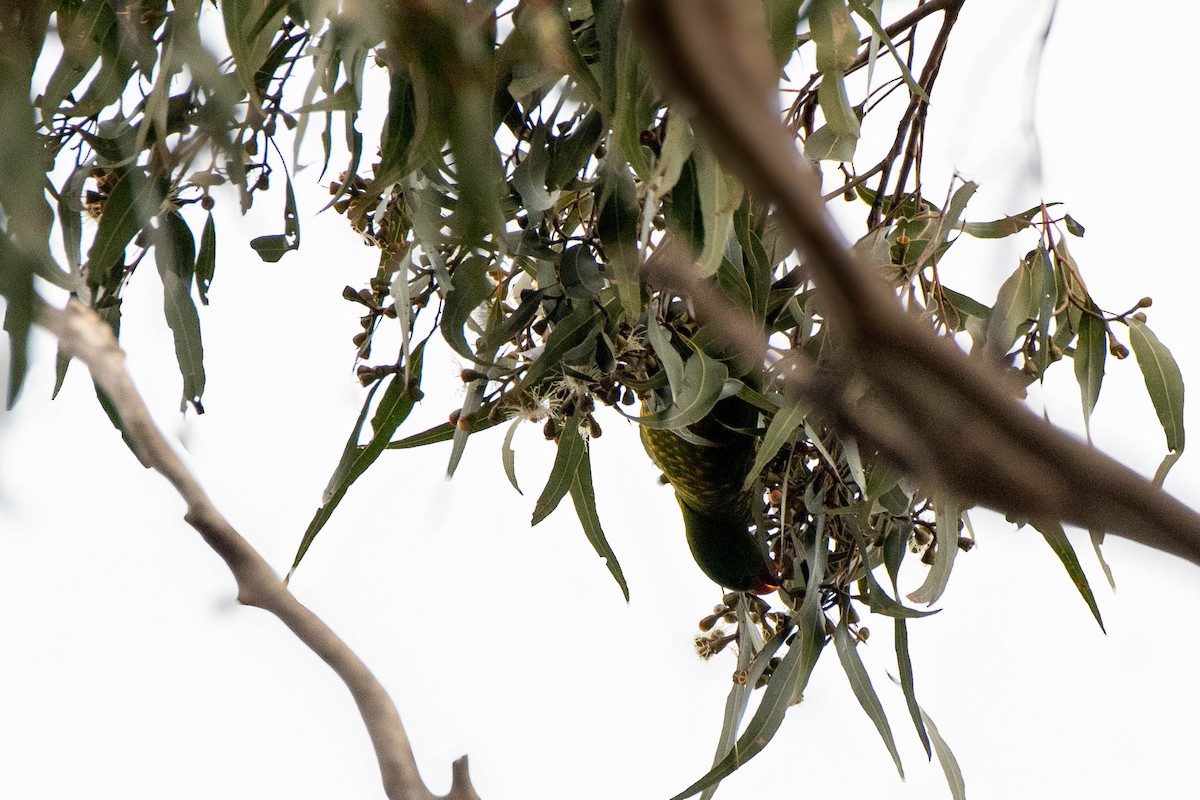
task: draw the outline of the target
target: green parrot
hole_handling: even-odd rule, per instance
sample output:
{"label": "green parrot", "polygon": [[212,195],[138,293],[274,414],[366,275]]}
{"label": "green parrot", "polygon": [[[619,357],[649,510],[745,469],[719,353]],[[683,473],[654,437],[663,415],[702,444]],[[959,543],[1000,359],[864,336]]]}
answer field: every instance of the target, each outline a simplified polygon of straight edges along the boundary
{"label": "green parrot", "polygon": [[731,397],[719,401],[709,415],[688,429],[698,437],[714,444],[710,446],[691,442],[668,430],[641,427],[641,439],[648,454],[673,487],[682,512],[686,537],[696,563],[714,582],[728,589],[764,594],[778,589],[779,581],[776,570],[749,529],[754,519],[755,492],[741,488],[753,464],[756,450],[756,437],[743,432],[757,425],[757,410],[739,398]]}

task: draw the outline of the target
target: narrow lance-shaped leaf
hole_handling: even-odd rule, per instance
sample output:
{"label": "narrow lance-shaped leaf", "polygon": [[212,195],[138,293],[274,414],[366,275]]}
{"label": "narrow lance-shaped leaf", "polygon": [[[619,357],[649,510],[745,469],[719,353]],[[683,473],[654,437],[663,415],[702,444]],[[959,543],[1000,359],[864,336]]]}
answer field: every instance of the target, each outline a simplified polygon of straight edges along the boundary
{"label": "narrow lance-shaped leaf", "polygon": [[1090,303],[1089,312],[1082,314],[1079,321],[1078,335],[1073,357],[1075,374],[1080,390],[1085,429],[1090,441],[1090,417],[1098,399],[1103,379],[1107,354],[1107,336],[1104,323],[1099,317],[1099,309]]}
{"label": "narrow lance-shaped leaf", "polygon": [[743,489],[749,489],[766,464],[773,459],[779,451],[790,439],[793,434],[803,423],[809,409],[808,405],[788,396],[784,401],[784,405],[773,415],[757,451],[754,463],[743,484]]}
{"label": "narrow lance-shaped leaf", "polygon": [[[671,800],[682,800],[698,793],[722,780],[760,752],[777,732],[789,707],[799,701],[825,644],[824,624],[825,620],[820,601],[821,591],[808,591],[795,618],[799,629],[787,652],[774,671],[758,708],[732,750],[704,776]],[[824,541],[824,517],[821,516],[807,548],[807,560],[810,566],[808,586],[819,587],[824,571],[824,556],[821,545]]]}
{"label": "narrow lance-shaped leaf", "polygon": [[936,504],[936,518],[937,536],[934,562],[923,584],[915,591],[908,595],[909,599],[916,603],[932,604],[942,595],[948,582],[958,548],[958,529],[960,518],[960,509],[958,505],[944,498],[938,498]]}
{"label": "narrow lance-shaped leaf", "polygon": [[873,687],[864,665],[857,651],[856,642],[848,627],[848,616],[844,613],[834,631],[833,639],[840,662],[855,695],[864,711],[873,723],[889,752],[901,778],[904,778],[904,771],[891,729],[882,705]]}
{"label": "narrow lance-shaped leaf", "polygon": [[898,668],[900,675],[900,683],[912,721],[928,757],[933,758],[929,739],[915,694],[914,678],[908,641],[907,622],[903,619],[895,619],[894,624],[894,637]]}
{"label": "narrow lance-shaped leaf", "polygon": [[179,214],[173,212],[160,217],[160,228],[155,248],[155,260],[164,288],[164,314],[173,336],[177,362],[183,378],[183,407],[190,403],[198,413],[203,413],[201,399],[205,385],[205,372],[203,362],[203,347],[199,318],[191,293],[195,256],[194,238],[186,223]]}
{"label": "narrow lance-shaped leaf", "polygon": [[742,201],[743,191],[741,183],[724,169],[714,153],[707,145],[697,140],[695,147],[696,178],[704,228],[703,248],[696,264],[697,276],[706,278],[716,274],[723,258],[729,238],[733,234],[734,216]]}
{"label": "narrow lance-shaped leaf", "polygon": [[552,513],[571,488],[580,464],[586,454],[586,443],[580,433],[578,427],[583,413],[577,409],[575,414],[566,420],[560,433],[556,456],[547,482],[535,505],[531,521],[531,525],[536,525]]}
{"label": "narrow lance-shaped leaf", "polygon": [[392,375],[371,420],[372,434],[370,441],[364,446],[357,445],[364,421],[379,384],[369,393],[319,508],[305,531],[289,572],[289,578],[304,557],[317,535],[328,521],[350,487],[382,453],[396,429],[408,416],[419,397],[425,340],[413,350],[410,382],[406,384],[398,375]]}
{"label": "narrow lance-shaped leaf", "polygon": [[597,511],[590,465],[590,461],[585,442],[583,451],[570,486],[570,491],[575,509],[586,536],[598,555],[603,559],[608,569],[620,588],[627,602],[629,598],[629,589],[614,551],[609,544],[602,528]]}
{"label": "narrow lance-shaped leaf", "polygon": [[503,441],[501,449],[502,464],[506,475],[510,483],[519,494],[523,494],[519,486],[515,470],[515,452],[512,446],[512,441],[519,426],[523,419],[518,415],[512,421]]}
{"label": "narrow lance-shaped leaf", "polygon": [[1144,323],[1136,319],[1129,319],[1131,345],[1143,375],[1147,390],[1165,434],[1168,449],[1177,453],[1182,451],[1184,446],[1184,385],[1182,375],[1177,363],[1169,350]]}
{"label": "narrow lance-shaped leaf", "polygon": [[1058,521],[1048,520],[1036,520],[1031,523],[1043,536],[1062,563],[1072,581],[1102,630],[1105,629],[1095,598],[1078,558],[1062,526]]}
{"label": "narrow lance-shaped leaf", "polygon": [[[751,640],[756,638],[757,629],[750,620],[746,603],[739,603],[737,607],[738,621],[738,679],[734,681],[726,701],[721,731],[713,763],[718,764],[730,753],[735,744],[739,727],[751,695],[772,659],[793,629],[788,625],[783,626],[756,649]],[[711,800],[719,786],[718,782],[707,787],[700,795],[700,800]]]}
{"label": "narrow lance-shaped leaf", "polygon": [[1022,327],[1026,321],[1035,317],[1040,306],[1033,267],[1031,252],[1018,266],[1000,288],[986,328],[985,347],[990,354],[998,358],[1008,353],[1017,338],[1018,329]]}
{"label": "narrow lance-shaped leaf", "polygon": [[202,232],[199,251],[196,257],[195,277],[201,301],[204,305],[208,305],[208,292],[215,274],[216,252],[216,234],[213,216],[210,211]]}
{"label": "narrow lance-shaped leaf", "polygon": [[922,708],[920,713],[935,753],[941,766],[951,793],[953,800],[966,800],[965,782],[959,765],[952,751],[941,735],[935,723]]}
{"label": "narrow lance-shaped leaf", "polygon": [[710,357],[700,351],[695,351],[685,363],[682,386],[677,392],[671,405],[652,414],[640,417],[639,422],[647,427],[663,429],[681,429],[698,422],[708,415],[721,397],[729,374],[725,364]]}

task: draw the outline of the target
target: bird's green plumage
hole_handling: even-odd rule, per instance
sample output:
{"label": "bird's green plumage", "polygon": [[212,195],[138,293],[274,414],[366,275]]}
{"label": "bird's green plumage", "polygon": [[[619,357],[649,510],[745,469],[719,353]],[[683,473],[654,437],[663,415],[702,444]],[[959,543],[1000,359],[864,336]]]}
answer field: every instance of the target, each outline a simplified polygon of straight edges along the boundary
{"label": "bird's green plumage", "polygon": [[742,488],[755,456],[756,438],[748,433],[756,424],[757,412],[742,400],[732,397],[719,402],[708,416],[689,428],[694,435],[713,444],[709,446],[688,441],[671,431],[642,427],[641,434],[645,449],[675,490],[682,512],[687,539],[695,561],[710,578],[726,588],[745,591],[763,590],[771,585],[773,572],[757,540],[749,531],[754,515],[755,494]]}

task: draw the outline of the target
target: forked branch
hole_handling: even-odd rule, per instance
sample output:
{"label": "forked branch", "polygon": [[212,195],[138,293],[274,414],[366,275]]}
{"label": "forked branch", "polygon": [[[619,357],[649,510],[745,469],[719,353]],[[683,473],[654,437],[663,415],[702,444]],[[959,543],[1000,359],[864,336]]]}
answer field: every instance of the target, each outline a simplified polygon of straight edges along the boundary
{"label": "forked branch", "polygon": [[[273,613],[305,644],[335,671],[353,695],[373,743],[387,795],[392,800],[436,800],[420,777],[413,751],[395,706],[382,685],[363,662],[318,616],[298,601],[260,555],[223,517],[154,423],[124,364],[125,358],[109,328],[89,308],[72,299],[63,311],[37,300],[36,322],[57,337],[62,352],[86,364],[95,382],[116,407],[137,456],[144,465],[161,473],[175,488],[187,505],[186,520],[224,560],[237,582],[239,602]],[[453,783],[446,800],[478,800],[468,775],[466,756],[453,764]]]}

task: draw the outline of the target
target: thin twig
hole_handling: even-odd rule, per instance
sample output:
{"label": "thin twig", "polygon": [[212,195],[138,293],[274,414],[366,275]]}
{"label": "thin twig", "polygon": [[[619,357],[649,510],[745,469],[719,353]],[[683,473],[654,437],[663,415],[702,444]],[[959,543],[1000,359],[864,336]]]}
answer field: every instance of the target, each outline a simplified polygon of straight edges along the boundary
{"label": "thin twig", "polygon": [[[393,800],[433,800],[437,797],[422,782],[411,746],[393,701],[361,659],[316,615],[296,599],[257,551],[243,538],[221,514],[159,430],[125,367],[125,358],[109,328],[86,305],[72,299],[62,311],[36,299],[36,322],[57,337],[61,352],[86,364],[97,386],[104,391],[120,414],[121,422],[141,463],[163,474],[187,504],[185,519],[226,563],[237,582],[239,603],[272,612],[305,644],[336,672],[353,695],[373,743],[387,796]],[[465,756],[454,763],[452,789],[446,797],[455,800],[479,800],[469,780]]]}

